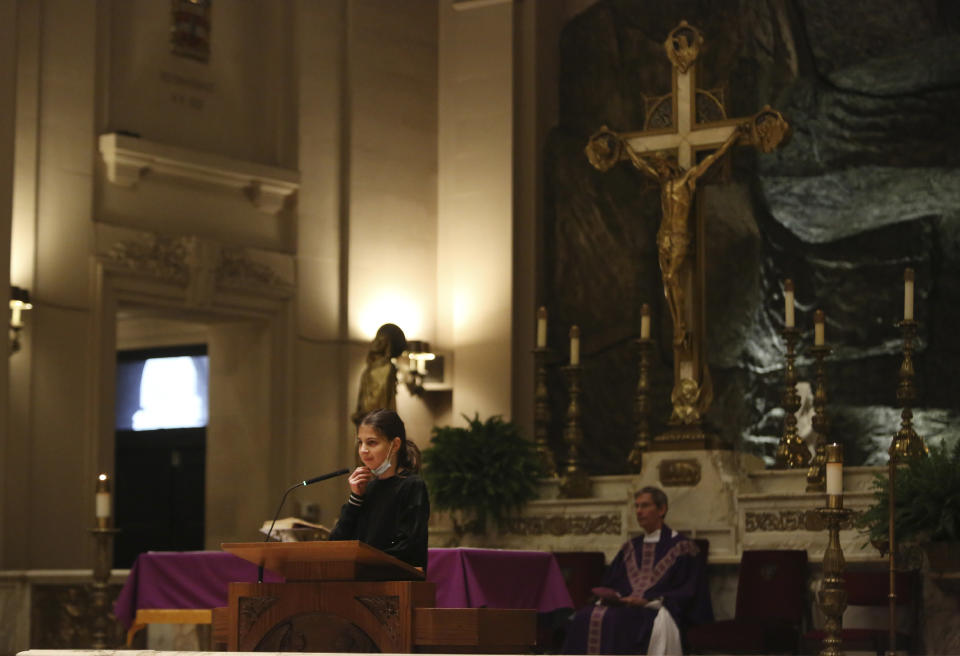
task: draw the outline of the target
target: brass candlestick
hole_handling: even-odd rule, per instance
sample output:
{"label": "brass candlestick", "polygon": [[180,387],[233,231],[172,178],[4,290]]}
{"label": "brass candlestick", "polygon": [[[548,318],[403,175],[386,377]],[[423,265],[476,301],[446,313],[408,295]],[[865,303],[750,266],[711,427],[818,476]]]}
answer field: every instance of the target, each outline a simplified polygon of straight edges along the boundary
{"label": "brass candlestick", "polygon": [[840,525],[849,518],[851,511],[842,507],[842,496],[839,507],[829,507],[817,509],[829,532],[828,545],[824,553],[823,562],[824,580],[818,595],[820,606],[825,618],[823,647],[819,656],[840,656],[842,652],[842,617],[847,605],[847,595],[844,585],[843,573],[845,569],[845,560],[839,540]]}
{"label": "brass candlestick", "polygon": [[95,537],[96,549],[91,596],[90,618],[92,629],[91,633],[93,649],[106,649],[110,623],[109,615],[110,611],[109,602],[109,582],[111,571],[113,538],[120,530],[99,526],[88,530]]}
{"label": "brass candlestick", "polygon": [[842,467],[843,459],[842,446],[838,444],[830,444],[825,447],[826,489],[828,493],[826,507],[817,509],[829,532],[828,544],[823,557],[824,580],[818,595],[820,606],[825,618],[823,647],[819,656],[842,656],[842,617],[847,605],[847,595],[844,584],[843,573],[845,569],[845,560],[839,540],[839,532],[841,525],[849,519],[851,511],[843,508],[842,485]]}
{"label": "brass candlestick", "polygon": [[897,401],[902,407],[900,428],[894,436],[888,451],[888,534],[889,604],[888,615],[889,641],[887,655],[892,656],[896,653],[896,571],[895,484],[897,467],[911,457],[928,454],[928,450],[922,438],[917,434],[912,425],[912,404],[916,397],[913,381],[915,373],[913,363],[914,342],[919,325],[914,319],[905,319],[898,323],[903,333],[903,358],[899,372],[899,381],[896,393]]}
{"label": "brass candlestick", "polygon": [[896,394],[897,400],[903,409],[901,415],[901,428],[895,435],[889,451],[892,460],[900,461],[918,455],[926,455],[928,451],[922,438],[917,434],[912,425],[912,404],[916,397],[913,381],[915,373],[913,362],[914,344],[918,328],[918,322],[904,319],[898,324],[903,330],[903,359],[899,373],[899,382]]}
{"label": "brass candlestick", "polygon": [[579,401],[581,368],[579,365],[570,365],[562,368],[568,380],[569,399],[564,437],[564,441],[567,446],[567,459],[559,489],[560,496],[564,498],[582,498],[590,495],[590,481],[586,472],[581,468],[580,457],[580,449],[583,439],[580,423],[581,410]]}
{"label": "brass candlestick", "polygon": [[535,403],[535,441],[544,476],[555,478],[557,474],[554,456],[548,441],[549,428],[551,417],[547,384],[546,363],[549,357],[550,349],[546,347],[536,347],[534,351],[535,365],[536,369],[534,397]]}
{"label": "brass candlestick", "polygon": [[796,391],[797,376],[795,366],[796,353],[795,349],[799,334],[796,328],[788,327],[782,330],[786,343],[786,349],[785,386],[782,398],[782,405],[785,411],[784,424],[784,432],[777,447],[775,463],[775,468],[798,468],[806,466],[811,458],[806,445],[800,438],[797,429],[797,422],[796,413],[800,407],[800,398]]}
{"label": "brass candlestick", "polygon": [[638,472],[642,471],[643,455],[649,446],[650,439],[649,418],[650,414],[649,401],[649,383],[650,361],[654,342],[648,338],[639,338],[633,341],[639,354],[639,364],[638,379],[634,404],[634,415],[636,430],[636,440],[628,456],[628,461],[634,471]]}
{"label": "brass candlestick", "polygon": [[825,360],[831,351],[830,346],[822,345],[812,347],[812,352],[815,358],[815,374],[814,413],[812,424],[816,436],[815,453],[807,473],[807,492],[824,492],[826,488],[825,470],[827,437],[829,430],[829,422],[825,410],[827,402]]}

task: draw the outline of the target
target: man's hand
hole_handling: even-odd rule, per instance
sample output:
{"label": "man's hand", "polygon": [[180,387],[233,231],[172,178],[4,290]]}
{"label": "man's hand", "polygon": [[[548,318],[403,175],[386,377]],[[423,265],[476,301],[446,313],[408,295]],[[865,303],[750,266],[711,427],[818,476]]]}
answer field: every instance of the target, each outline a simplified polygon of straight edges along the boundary
{"label": "man's hand", "polygon": [[640,596],[632,595],[630,596],[622,597],[620,601],[626,605],[642,607],[647,605],[648,600]]}
{"label": "man's hand", "polygon": [[363,496],[367,485],[373,477],[369,469],[365,466],[362,466],[355,469],[348,478],[349,485],[352,492],[358,496]]}

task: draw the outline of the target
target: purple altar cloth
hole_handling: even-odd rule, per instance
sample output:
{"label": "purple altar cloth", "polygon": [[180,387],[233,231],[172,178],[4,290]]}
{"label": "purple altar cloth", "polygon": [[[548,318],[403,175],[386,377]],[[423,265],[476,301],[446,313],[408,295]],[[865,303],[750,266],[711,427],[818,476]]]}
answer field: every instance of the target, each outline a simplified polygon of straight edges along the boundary
{"label": "purple altar cloth", "polygon": [[[516,609],[521,608],[535,609],[541,613],[563,608],[572,608],[573,604],[556,560],[550,552],[458,548],[454,549],[429,549],[427,580],[435,583],[437,607],[462,608],[482,607]],[[257,577],[257,566],[229,553],[216,551],[150,552],[139,555],[113,608],[118,621],[129,630],[138,609],[180,609],[225,607],[228,603],[227,592],[229,582],[255,582]],[[283,582],[282,577],[266,569],[264,576],[265,582]]]}
{"label": "purple altar cloth", "polygon": [[[230,553],[217,551],[194,551],[190,552],[147,552],[137,557],[126,582],[115,603],[114,608],[116,619],[128,630],[138,609],[187,609],[225,607],[228,602],[228,583],[233,582],[256,582],[258,573],[257,566]],[[282,582],[284,578],[265,569],[264,582]]]}
{"label": "purple altar cloth", "polygon": [[541,613],[550,612],[560,608],[573,608],[573,603],[555,557],[550,552],[466,548],[444,549],[429,549],[427,579],[437,584],[436,595],[437,606],[445,608],[470,608],[483,607],[509,609],[535,609]]}

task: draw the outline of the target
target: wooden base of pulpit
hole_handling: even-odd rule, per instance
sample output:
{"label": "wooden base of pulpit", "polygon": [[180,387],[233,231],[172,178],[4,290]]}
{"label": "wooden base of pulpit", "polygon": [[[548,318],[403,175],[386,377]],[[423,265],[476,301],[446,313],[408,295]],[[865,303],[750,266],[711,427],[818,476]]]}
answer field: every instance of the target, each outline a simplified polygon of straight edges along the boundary
{"label": "wooden base of pulpit", "polygon": [[266,543],[223,544],[225,550],[285,576],[287,583],[230,583],[228,596],[229,604],[225,614],[226,636],[215,629],[214,641],[224,638],[229,651],[369,652],[408,653],[417,651],[473,653],[515,653],[529,651],[536,641],[536,610],[435,608],[435,585],[425,580],[422,572],[361,542]]}
{"label": "wooden base of pulpit", "polygon": [[356,581],[328,582],[310,583],[232,583],[229,587],[229,619],[227,648],[231,651],[379,652],[390,653],[409,653],[413,651],[413,614],[416,607],[430,607],[435,605],[435,587],[433,583],[406,581]]}

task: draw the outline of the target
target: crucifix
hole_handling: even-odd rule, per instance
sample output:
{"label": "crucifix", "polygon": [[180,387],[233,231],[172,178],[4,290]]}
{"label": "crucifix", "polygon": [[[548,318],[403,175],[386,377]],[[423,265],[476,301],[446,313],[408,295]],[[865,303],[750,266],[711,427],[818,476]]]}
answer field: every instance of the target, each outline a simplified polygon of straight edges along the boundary
{"label": "crucifix", "polygon": [[[655,439],[665,447],[706,448],[710,440],[702,425],[702,417],[712,401],[712,388],[705,351],[705,260],[704,227],[699,205],[694,203],[697,181],[735,145],[751,145],[766,153],[775,149],[786,137],[789,127],[780,113],[767,107],[748,119],[729,119],[716,95],[696,88],[694,65],[704,38],[695,27],[682,21],[669,35],[664,45],[673,66],[672,93],[659,99],[647,113],[645,130],[618,134],[605,126],[592,136],[585,150],[591,164],[603,172],[622,160],[628,160],[640,171],[655,180],[660,186],[662,216],[657,235],[658,256],[667,304],[673,323],[674,383],[671,398],[673,409],[668,433]],[[651,126],[652,118],[663,114],[664,103],[671,103],[669,126],[661,128]],[[712,108],[721,120],[698,121],[697,111],[701,107]],[[690,227],[690,212],[696,204],[694,228]],[[697,162],[697,152],[712,151]]]}

